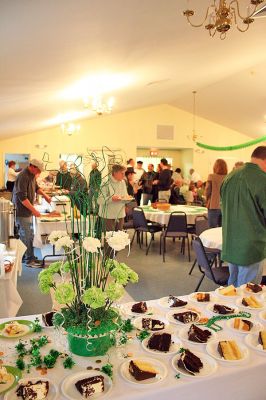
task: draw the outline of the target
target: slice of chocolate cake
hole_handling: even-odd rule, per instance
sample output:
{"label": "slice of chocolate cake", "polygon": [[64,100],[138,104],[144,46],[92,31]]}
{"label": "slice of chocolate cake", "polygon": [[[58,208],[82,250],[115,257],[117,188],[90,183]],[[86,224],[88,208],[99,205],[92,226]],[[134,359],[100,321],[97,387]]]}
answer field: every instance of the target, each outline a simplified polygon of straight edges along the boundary
{"label": "slice of chocolate cake", "polygon": [[266,330],[262,331],[259,332],[259,336],[258,340],[259,344],[261,344],[263,348],[263,350],[266,350]]}
{"label": "slice of chocolate cake", "polygon": [[193,324],[192,324],[189,329],[188,334],[188,339],[191,341],[198,343],[207,343],[208,339],[211,337],[211,333],[210,331],[205,329],[205,330],[202,329]]}
{"label": "slice of chocolate cake", "polygon": [[148,310],[146,302],[138,302],[140,303],[136,303],[132,306],[131,311],[137,313],[144,313]]}
{"label": "slice of chocolate cake", "polygon": [[40,380],[33,383],[32,381],[28,381],[28,382],[24,384],[20,384],[17,390],[16,391],[17,397],[21,397],[24,400],[45,400],[49,391],[49,382]]}
{"label": "slice of chocolate cake", "polygon": [[50,311],[52,312],[49,312],[42,314],[42,320],[45,326],[50,327],[54,326],[53,325],[53,317],[55,313],[56,312]]}
{"label": "slice of chocolate cake", "polygon": [[96,394],[104,392],[104,377],[101,375],[97,375],[95,376],[90,377],[77,381],[75,384],[76,388],[79,392],[84,398],[88,398],[93,395]]}
{"label": "slice of chocolate cake", "polygon": [[223,315],[230,314],[234,313],[235,311],[234,309],[227,306],[226,305],[214,304],[213,308],[213,312]]}
{"label": "slice of chocolate cake", "polygon": [[199,373],[201,368],[203,368],[203,364],[199,357],[198,357],[186,348],[182,353],[178,361],[178,367],[183,369],[189,373],[189,374],[194,375],[197,373]]}
{"label": "slice of chocolate cake", "polygon": [[174,319],[175,319],[185,324],[192,322],[195,322],[198,318],[198,314],[192,311],[187,311],[185,312],[184,312],[173,314]]}
{"label": "slice of chocolate cake", "polygon": [[196,300],[199,302],[209,302],[210,300],[210,294],[208,293],[197,293],[196,296]]}
{"label": "slice of chocolate cake", "polygon": [[131,360],[129,364],[129,371],[132,376],[138,381],[149,379],[156,377],[157,373],[158,373],[150,363],[139,360]]}
{"label": "slice of chocolate cake", "polygon": [[157,331],[161,330],[165,328],[165,324],[161,321],[156,319],[148,318],[143,318],[142,321],[142,328],[145,329],[153,331]]}
{"label": "slice of chocolate cake", "polygon": [[149,349],[156,350],[162,352],[167,352],[170,350],[171,340],[171,334],[167,333],[155,333],[149,338],[147,346]]}
{"label": "slice of chocolate cake", "polygon": [[248,283],[246,284],[246,288],[248,291],[252,291],[253,293],[257,293],[261,291],[262,291],[262,287],[260,285],[252,283]]}
{"label": "slice of chocolate cake", "polygon": [[178,307],[182,307],[188,304],[187,303],[187,302],[180,299],[174,296],[170,295],[169,294],[168,303],[171,308]]}

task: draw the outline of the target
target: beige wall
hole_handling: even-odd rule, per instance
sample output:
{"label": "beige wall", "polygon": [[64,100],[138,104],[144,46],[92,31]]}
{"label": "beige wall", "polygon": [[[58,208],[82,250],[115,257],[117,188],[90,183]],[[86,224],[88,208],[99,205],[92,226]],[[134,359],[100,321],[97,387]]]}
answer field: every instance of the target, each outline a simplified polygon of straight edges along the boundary
{"label": "beige wall", "polygon": [[[46,151],[49,155],[50,163],[48,164],[49,168],[58,167],[59,153],[86,153],[86,149],[99,149],[104,145],[114,149],[123,149],[125,158],[136,157],[137,147],[176,148],[196,148],[191,140],[186,136],[191,134],[192,128],[192,114],[168,105],[159,105],[111,115],[80,121],[81,129],[78,135],[69,137],[61,133],[59,127],[36,132],[0,141],[1,158],[0,163],[0,187],[3,183],[3,153],[30,153],[32,157],[42,158],[44,151],[37,149],[35,145],[47,145]],[[202,118],[197,118],[197,130],[203,136],[201,140],[209,144],[224,146],[242,143],[250,139],[244,135]],[[214,159],[228,155],[228,153],[222,153],[207,151],[200,153],[194,150],[194,168],[205,178],[211,168]],[[157,125],[173,125],[175,133],[174,140],[157,140],[156,135]],[[242,160],[248,160],[252,149],[248,148],[240,151],[230,152],[230,157]]]}

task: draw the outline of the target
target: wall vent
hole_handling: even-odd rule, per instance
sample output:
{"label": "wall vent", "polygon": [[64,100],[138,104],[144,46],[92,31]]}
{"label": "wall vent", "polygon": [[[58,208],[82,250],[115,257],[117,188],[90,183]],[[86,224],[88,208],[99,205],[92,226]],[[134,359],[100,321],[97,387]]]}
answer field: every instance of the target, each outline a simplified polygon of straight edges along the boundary
{"label": "wall vent", "polygon": [[174,126],[170,125],[157,125],[157,139],[164,140],[174,140]]}

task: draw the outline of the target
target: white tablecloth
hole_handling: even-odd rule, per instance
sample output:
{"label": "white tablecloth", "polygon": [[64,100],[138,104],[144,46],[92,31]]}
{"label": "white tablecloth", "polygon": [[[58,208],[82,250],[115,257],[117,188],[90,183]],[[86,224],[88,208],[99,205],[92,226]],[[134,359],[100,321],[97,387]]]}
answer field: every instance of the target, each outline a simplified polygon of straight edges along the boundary
{"label": "white tablecloth", "polygon": [[[71,370],[64,370],[60,360],[54,369],[48,370],[48,374],[40,377],[50,379],[60,387],[62,381],[65,377],[90,366],[97,368],[109,361],[114,365],[114,371],[113,388],[108,398],[116,400],[149,400],[147,399],[158,400],[168,399],[171,400],[190,400],[207,399],[223,400],[226,398],[233,400],[262,400],[266,399],[265,392],[266,353],[262,355],[257,351],[250,349],[249,357],[247,361],[234,365],[218,361],[218,367],[214,374],[204,378],[195,378],[182,375],[179,380],[175,378],[176,373],[171,364],[173,355],[162,355],[158,354],[154,355],[144,350],[140,342],[135,338],[124,347],[111,350],[108,356],[92,358],[86,358],[74,356],[77,365]],[[125,360],[124,356],[129,352],[133,352],[133,357],[146,357],[159,359],[167,368],[168,373],[166,378],[158,384],[146,386],[126,383],[120,373],[120,366]],[[233,338],[243,344],[245,335],[241,334],[237,335],[228,329],[225,322],[218,322],[225,329],[218,333],[218,338]],[[60,343],[54,334],[52,329],[45,329],[45,333],[53,340],[52,344],[42,349],[46,353],[52,348],[57,348],[62,351],[65,347],[60,347]],[[163,309],[155,300],[147,303],[156,308],[156,314],[164,315],[169,310]],[[206,353],[205,345],[196,345],[189,344],[190,350]],[[0,346],[14,346],[17,341],[5,340],[0,340]],[[204,305],[195,305],[202,310],[203,315],[208,315]],[[6,364],[14,362],[14,357],[11,353],[10,358],[4,361]],[[32,376],[39,376],[33,367],[31,375],[23,374],[25,377]],[[170,326],[177,333],[182,327],[175,325]],[[65,400],[65,398],[60,391],[58,399]],[[100,359],[103,360],[101,364],[95,362]],[[34,319],[35,316],[22,318]],[[189,346],[184,342],[183,346]],[[253,314],[255,319],[256,313]]]}
{"label": "white tablecloth", "polygon": [[169,211],[165,212],[156,210],[151,207],[143,206],[143,210],[147,219],[154,222],[157,222],[163,225],[167,225],[168,224],[171,212],[178,211],[185,212],[187,217],[187,223],[192,225],[195,224],[195,218],[198,216],[203,215],[207,215],[208,210],[204,207],[195,206],[179,205],[172,205]]}
{"label": "white tablecloth", "polygon": [[22,257],[27,247],[19,240],[15,240],[13,239],[11,243],[11,250],[9,253],[8,257],[12,258],[14,262],[11,272],[7,273],[2,277],[0,277],[0,317],[12,317],[16,316],[18,311],[22,304],[22,300],[17,290],[17,274],[21,275],[22,267]]}
{"label": "white tablecloth", "polygon": [[199,236],[204,246],[212,249],[217,249],[222,250],[222,227],[216,227],[218,228],[213,228],[206,230],[199,235],[201,236]]}
{"label": "white tablecloth", "polygon": [[63,217],[61,220],[53,222],[52,220],[47,222],[42,221],[38,218],[34,218],[34,235],[33,246],[37,248],[42,248],[43,246],[42,239],[42,235],[49,235],[51,232],[56,231],[63,231],[72,232],[71,225],[71,221],[69,220],[65,221]]}

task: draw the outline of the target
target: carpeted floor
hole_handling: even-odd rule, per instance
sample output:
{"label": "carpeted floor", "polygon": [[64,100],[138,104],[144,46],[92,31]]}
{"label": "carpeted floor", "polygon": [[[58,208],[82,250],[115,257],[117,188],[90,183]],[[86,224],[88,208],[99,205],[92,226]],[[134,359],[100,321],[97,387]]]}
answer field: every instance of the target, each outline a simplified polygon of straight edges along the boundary
{"label": "carpeted floor", "polygon": [[[201,274],[196,266],[192,274],[188,275],[193,259],[192,253],[192,261],[188,263],[188,256],[180,254],[180,241],[173,242],[169,238],[167,245],[166,262],[163,263],[162,258],[159,254],[159,234],[152,244],[149,255],[145,256],[145,246],[140,250],[136,242],[132,246],[130,255],[127,258],[127,251],[123,251],[119,253],[118,259],[124,262],[134,269],[139,275],[139,284],[129,284],[126,289],[128,294],[123,300],[128,301],[132,298],[137,301],[159,298],[170,294],[177,295],[182,295],[190,293],[194,291],[200,278]],[[31,269],[24,266],[22,275],[18,280],[18,290],[23,300],[23,304],[19,311],[18,316],[41,313],[50,310],[52,304],[50,296],[41,294],[38,288],[37,276],[42,269]],[[214,284],[205,278],[200,289],[208,291],[217,288]],[[35,254],[40,257],[40,251]]]}

